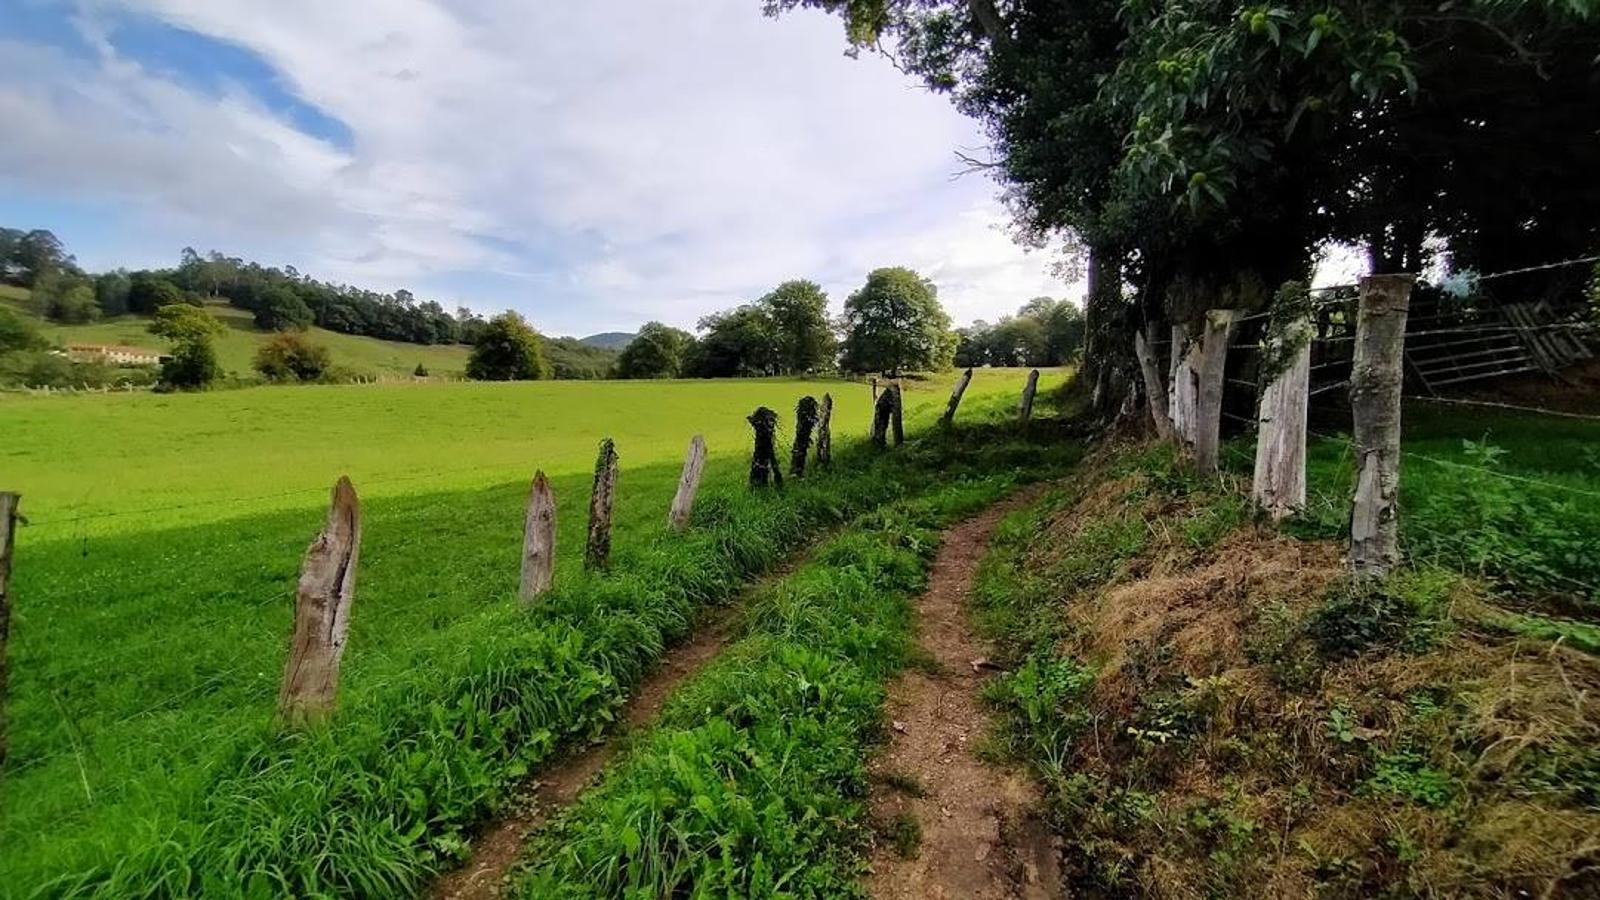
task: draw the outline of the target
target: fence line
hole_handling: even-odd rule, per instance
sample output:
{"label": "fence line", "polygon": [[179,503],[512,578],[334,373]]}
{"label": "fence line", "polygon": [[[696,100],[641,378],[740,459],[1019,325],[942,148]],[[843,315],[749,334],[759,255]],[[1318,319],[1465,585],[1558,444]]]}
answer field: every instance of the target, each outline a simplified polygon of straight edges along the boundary
{"label": "fence line", "polygon": [[1600,422],[1600,416],[1556,410],[1546,408],[1464,398],[1449,398],[1418,395],[1407,395],[1405,399],[1414,401],[1461,405],[1479,406],[1540,414],[1586,421]]}

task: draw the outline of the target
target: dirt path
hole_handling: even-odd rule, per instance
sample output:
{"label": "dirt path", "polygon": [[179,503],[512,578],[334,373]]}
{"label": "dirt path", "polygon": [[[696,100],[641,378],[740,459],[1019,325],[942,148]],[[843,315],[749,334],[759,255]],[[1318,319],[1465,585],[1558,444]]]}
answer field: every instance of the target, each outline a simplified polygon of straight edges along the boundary
{"label": "dirt path", "polygon": [[[478,836],[473,843],[473,854],[467,865],[445,874],[436,882],[430,895],[437,900],[485,900],[502,896],[505,876],[516,863],[525,841],[557,811],[571,803],[618,751],[620,734],[613,733],[600,742],[561,759],[543,771],[519,793],[507,815]],[[690,641],[667,652],[662,664],[641,683],[622,711],[623,734],[647,724],[657,716],[672,690],[715,658],[729,641],[740,606],[719,609]]]}
{"label": "dirt path", "polygon": [[[993,767],[976,757],[977,746],[988,727],[990,717],[979,696],[987,673],[973,666],[988,651],[968,632],[963,607],[973,588],[977,566],[1000,519],[1038,494],[1030,489],[947,531],[926,591],[918,601],[920,644],[938,664],[938,675],[911,669],[889,686],[888,713],[895,726],[889,748],[875,760],[871,804],[875,817],[886,824],[912,817],[920,827],[920,846],[914,858],[905,858],[885,842],[875,849],[867,888],[878,900],[997,900],[1001,898],[1058,898],[1064,896],[1056,845],[1036,813],[1039,798],[1036,786],[1025,774]],[[905,789],[910,778],[926,795],[915,797]]]}

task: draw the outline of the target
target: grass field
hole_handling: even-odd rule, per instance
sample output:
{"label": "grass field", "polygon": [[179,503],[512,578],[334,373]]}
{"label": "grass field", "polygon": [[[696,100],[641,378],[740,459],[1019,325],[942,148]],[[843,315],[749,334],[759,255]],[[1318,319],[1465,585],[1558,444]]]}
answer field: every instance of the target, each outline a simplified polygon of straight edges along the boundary
{"label": "grass field", "polygon": [[[328,348],[334,363],[370,375],[411,376],[420,362],[435,376],[460,375],[465,369],[469,348],[463,345],[442,345],[430,346],[355,336],[313,327],[306,332],[314,341]],[[148,332],[149,319],[130,315],[84,325],[64,325],[42,320],[39,329],[47,339],[60,343],[81,343],[134,346],[163,352],[166,342]],[[205,307],[225,325],[225,332],[216,342],[218,358],[225,371],[236,376],[254,376],[253,363],[256,350],[273,335],[256,329],[250,312],[217,301]],[[0,304],[31,314],[25,289],[0,285]]]}
{"label": "grass field", "polygon": [[[635,678],[695,616],[804,539],[807,533],[948,476],[950,459],[920,464],[909,452],[875,462],[849,448],[865,434],[871,397],[865,384],[765,380],[720,382],[453,384],[255,389],[196,395],[125,395],[0,399],[15,436],[0,451],[0,469],[32,522],[18,537],[12,657],[11,757],[0,785],[0,893],[207,894],[332,890],[382,896],[409,885],[460,849],[459,832],[496,803],[509,783],[571,738],[602,727]],[[365,537],[338,725],[312,740],[278,736],[269,728],[300,555],[319,525],[328,486],[347,472],[364,498]],[[773,496],[751,497],[741,486],[749,438],[743,416],[760,403],[779,409],[787,423],[799,395],[833,391],[839,471]],[[559,502],[558,599],[527,615],[513,601],[526,479],[537,466],[551,474]],[[622,455],[614,577],[583,577],[577,565],[594,446],[609,434]],[[694,535],[666,542],[661,526],[688,436],[704,432],[712,458]],[[982,371],[968,393],[967,410],[1004,416],[1023,380],[1021,371]],[[908,384],[908,425],[922,429],[942,407],[948,383]],[[247,881],[214,883],[219,871]]]}

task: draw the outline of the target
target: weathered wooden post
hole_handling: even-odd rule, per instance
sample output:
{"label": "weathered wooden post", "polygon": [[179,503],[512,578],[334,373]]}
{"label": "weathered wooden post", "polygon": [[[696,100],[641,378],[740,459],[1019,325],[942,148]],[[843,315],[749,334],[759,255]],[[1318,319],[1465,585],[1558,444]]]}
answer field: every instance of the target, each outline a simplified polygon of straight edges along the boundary
{"label": "weathered wooden post", "polygon": [[1305,458],[1312,322],[1307,314],[1297,316],[1269,334],[1264,349],[1266,383],[1258,403],[1258,438],[1252,486],[1252,498],[1276,522],[1304,507],[1306,491]]}
{"label": "weathered wooden post", "polygon": [[1029,372],[1019,403],[1019,421],[1023,426],[1027,426],[1031,419],[1034,400],[1040,373],[1035,369]]}
{"label": "weathered wooden post", "polygon": [[681,474],[676,493],[669,512],[669,527],[674,531],[681,532],[687,527],[691,518],[693,504],[697,493],[706,458],[706,449],[703,436],[697,434],[691,440]]}
{"label": "weathered wooden post", "polygon": [[0,491],[0,768],[4,767],[7,756],[8,742],[8,724],[6,714],[6,706],[8,682],[8,660],[7,651],[11,605],[9,587],[13,561],[15,527],[18,516],[20,494]]}
{"label": "weathered wooden post", "polygon": [[1204,329],[1201,340],[1197,379],[1196,415],[1193,424],[1193,440],[1195,467],[1203,476],[1218,472],[1222,397],[1225,384],[1224,379],[1228,345],[1231,336],[1234,314],[1233,310],[1211,310],[1206,313]]}
{"label": "weathered wooden post", "polygon": [[520,575],[519,598],[525,605],[549,590],[553,582],[556,535],[556,504],[547,478],[543,470],[537,470],[532,484],[525,513],[523,554]]}
{"label": "weathered wooden post", "polygon": [[1191,344],[1188,338],[1188,326],[1182,322],[1172,326],[1171,372],[1169,398],[1169,410],[1175,443],[1183,454],[1191,454],[1193,449],[1197,394],[1196,383],[1196,366],[1199,356],[1198,343]]}
{"label": "weathered wooden post", "polygon": [[973,377],[973,369],[969,366],[957,381],[952,391],[942,422],[947,427],[953,425],[953,420],[963,396]]}
{"label": "weathered wooden post", "polygon": [[1167,391],[1162,382],[1156,359],[1143,329],[1139,329],[1135,335],[1135,353],[1140,366],[1150,413],[1158,437],[1165,442],[1173,438],[1173,428],[1169,408]]}
{"label": "weathered wooden post", "polygon": [[361,525],[358,497],[348,477],[341,477],[334,487],[326,524],[305,554],[297,588],[292,642],[277,703],[281,719],[293,727],[324,721],[335,709],[340,665],[347,638],[359,558]]}
{"label": "weathered wooden post", "polygon": [[1413,275],[1377,275],[1361,278],[1350,393],[1354,421],[1354,444],[1359,468],[1352,510],[1350,564],[1358,576],[1384,576],[1399,560],[1398,529],[1398,494],[1400,474],[1400,428],[1404,340]]}
{"label": "weathered wooden post", "polygon": [[888,389],[893,394],[892,417],[892,427],[894,446],[898,447],[903,445],[905,438],[903,418],[903,397],[902,386],[898,381]]}
{"label": "weathered wooden post", "polygon": [[782,476],[780,464],[776,454],[775,442],[778,417],[776,412],[764,406],[756,409],[747,419],[754,431],[754,447],[750,472],[750,484],[752,488],[764,488],[770,483],[782,488]]}
{"label": "weathered wooden post", "polygon": [[812,434],[819,417],[819,405],[814,397],[805,396],[798,401],[796,409],[796,431],[791,451],[790,474],[797,478],[805,477],[806,463],[812,443]]}
{"label": "weathered wooden post", "polygon": [[879,397],[878,384],[878,380],[876,376],[872,376],[870,380],[871,388],[871,392],[873,403],[876,404]]}
{"label": "weathered wooden post", "polygon": [[603,569],[608,565],[611,546],[612,517],[619,460],[612,438],[606,438],[600,444],[594,473],[589,512],[588,532],[585,554],[585,568],[591,570]]}
{"label": "weathered wooden post", "polygon": [[831,465],[831,416],[833,409],[833,401],[830,393],[825,393],[822,401],[817,431],[816,446],[816,459],[818,466],[827,467]]}
{"label": "weathered wooden post", "polygon": [[894,400],[890,391],[886,391],[876,397],[874,408],[874,416],[872,425],[871,438],[873,445],[881,450],[887,449],[889,424],[892,417]]}

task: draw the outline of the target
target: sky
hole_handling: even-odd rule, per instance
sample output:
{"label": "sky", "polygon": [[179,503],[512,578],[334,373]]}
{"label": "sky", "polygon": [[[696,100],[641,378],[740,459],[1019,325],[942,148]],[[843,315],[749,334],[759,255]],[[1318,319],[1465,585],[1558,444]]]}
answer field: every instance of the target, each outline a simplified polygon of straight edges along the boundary
{"label": "sky", "polygon": [[873,267],[906,264],[932,279],[955,322],[999,318],[1038,294],[1079,299],[1083,288],[1052,276],[1057,256],[1013,244],[995,183],[960,171],[956,150],[982,151],[979,126],[876,56],[847,57],[841,23],[816,11],[766,19],[757,0],[0,0],[0,225],[52,229],[86,269],[175,265],[181,247],[214,250],[380,291],[400,290],[486,313],[515,308],[552,335],[632,330],[652,318],[690,329],[702,315],[759,297],[783,280],[802,276],[822,283],[837,310]]}

